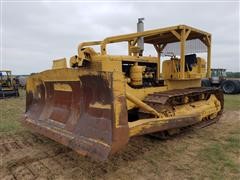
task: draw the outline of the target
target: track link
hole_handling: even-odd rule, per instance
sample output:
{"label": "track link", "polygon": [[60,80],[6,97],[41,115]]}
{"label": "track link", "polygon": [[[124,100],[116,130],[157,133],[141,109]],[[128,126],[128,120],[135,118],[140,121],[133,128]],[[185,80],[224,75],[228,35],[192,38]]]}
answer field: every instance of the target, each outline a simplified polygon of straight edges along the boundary
{"label": "track link", "polygon": [[[218,88],[199,87],[201,88],[195,88],[179,89],[171,90],[163,92],[158,92],[151,94],[150,94],[145,98],[143,102],[144,102],[159,112],[165,111],[166,109],[170,110],[169,109],[173,108],[173,106],[182,105],[191,102],[193,102],[201,100],[207,100],[210,96],[211,94],[215,94],[218,99],[220,100],[222,108],[223,110],[223,95],[222,91]],[[145,111],[142,108],[138,111],[143,114],[149,114],[149,112]]]}
{"label": "track link", "polygon": [[[216,118],[212,119],[207,118],[200,122],[196,124],[186,127],[177,129],[154,133],[154,135],[160,136],[161,138],[165,139],[174,134],[177,134],[191,127],[198,128],[202,128],[210,125],[214,123],[218,120],[220,115],[222,114],[224,103],[222,90],[218,88],[206,87],[201,87],[197,88],[193,88],[181,89],[171,90],[163,92],[158,92],[151,94],[150,94],[145,98],[143,102],[144,102],[166,117],[170,117],[174,116],[174,106],[181,105],[202,100],[208,100],[211,95],[214,94],[220,102],[221,104],[221,110],[218,114]],[[140,118],[152,118],[155,116],[150,113],[142,109],[139,109],[139,114]]]}

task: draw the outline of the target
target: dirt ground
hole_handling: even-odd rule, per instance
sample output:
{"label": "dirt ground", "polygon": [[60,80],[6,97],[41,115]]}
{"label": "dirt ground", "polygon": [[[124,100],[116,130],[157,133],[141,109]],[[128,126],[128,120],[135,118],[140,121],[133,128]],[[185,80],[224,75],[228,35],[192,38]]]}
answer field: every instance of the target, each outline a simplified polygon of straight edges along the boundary
{"label": "dirt ground", "polygon": [[[75,179],[240,179],[240,112],[236,108],[226,109],[219,122],[203,129],[193,130],[183,133],[167,140],[161,140],[148,136],[144,136],[132,138],[126,149],[111,158],[106,162],[97,162],[85,157],[79,155],[68,148],[61,145],[42,136],[30,132],[19,125],[14,125],[21,130],[12,129],[7,126],[8,131],[3,125],[0,134],[0,179]],[[17,103],[22,103],[19,113],[24,109],[24,96],[22,100],[16,99]],[[1,103],[1,108],[15,100],[6,100],[5,104]],[[5,118],[5,112],[1,112],[1,118]],[[15,119],[13,114],[10,119]],[[2,119],[1,123],[5,122]]]}

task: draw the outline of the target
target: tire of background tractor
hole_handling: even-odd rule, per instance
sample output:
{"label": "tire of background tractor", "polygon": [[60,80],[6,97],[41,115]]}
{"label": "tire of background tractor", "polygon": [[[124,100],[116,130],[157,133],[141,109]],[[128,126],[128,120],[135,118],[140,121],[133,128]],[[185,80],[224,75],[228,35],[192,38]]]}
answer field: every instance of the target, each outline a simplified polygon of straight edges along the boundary
{"label": "tire of background tractor", "polygon": [[209,79],[202,79],[201,84],[202,87],[211,87],[211,83]]}
{"label": "tire of background tractor", "polygon": [[232,80],[226,80],[221,83],[221,87],[224,93],[229,94],[234,94],[239,92],[240,90],[240,83],[238,81]]}
{"label": "tire of background tractor", "polygon": [[237,85],[237,89],[238,89],[236,93],[240,93],[240,81],[238,80],[234,80]]}

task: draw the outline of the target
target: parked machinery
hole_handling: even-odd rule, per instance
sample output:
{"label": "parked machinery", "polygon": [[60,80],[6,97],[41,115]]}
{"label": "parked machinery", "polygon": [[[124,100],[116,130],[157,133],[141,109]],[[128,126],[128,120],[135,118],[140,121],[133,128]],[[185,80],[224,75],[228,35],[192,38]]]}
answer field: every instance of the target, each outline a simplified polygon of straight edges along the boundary
{"label": "parked machinery", "polygon": [[229,94],[233,94],[240,93],[240,81],[235,79],[227,79],[226,70],[227,69],[218,68],[214,68],[216,69],[211,69],[211,76],[210,78],[206,78],[202,79],[202,86],[205,87],[218,87],[222,89],[224,93]]}
{"label": "parked machinery", "polygon": [[26,85],[26,83],[27,75],[19,75],[15,77],[16,80],[19,87],[20,88],[21,88],[25,89]]}
{"label": "parked machinery", "polygon": [[18,87],[14,78],[12,78],[11,71],[9,70],[0,70],[0,98],[10,97],[15,96],[19,96]]}
{"label": "parked machinery", "polygon": [[[53,68],[31,76],[27,80],[26,112],[24,122],[27,127],[61,143],[73,149],[79,153],[96,159],[105,160],[109,155],[117,152],[125,146],[131,137],[152,133],[165,135],[180,131],[184,128],[199,125],[204,126],[215,122],[223,109],[223,93],[217,88],[210,88],[201,87],[201,79],[206,76],[211,77],[211,34],[186,25],[179,25],[170,27],[105,38],[103,41],[84,42],[79,45],[78,54],[70,58],[70,67],[68,68],[65,58],[53,61]],[[108,45],[121,42],[128,42],[128,55],[111,55],[108,51]],[[203,51],[207,52],[207,63],[203,58],[196,55],[196,49],[189,49],[189,43],[198,43]],[[147,56],[143,54],[144,44],[151,44],[158,56]],[[161,62],[161,56],[172,48],[176,55]],[[94,46],[100,46],[100,52],[94,51]],[[142,25],[142,18],[138,24]]]}

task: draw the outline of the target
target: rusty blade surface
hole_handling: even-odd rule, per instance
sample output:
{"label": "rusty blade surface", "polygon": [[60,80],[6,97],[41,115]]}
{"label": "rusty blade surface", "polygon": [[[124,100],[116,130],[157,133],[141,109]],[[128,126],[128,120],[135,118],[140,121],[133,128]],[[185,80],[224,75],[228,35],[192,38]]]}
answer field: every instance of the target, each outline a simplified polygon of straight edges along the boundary
{"label": "rusty blade surface", "polygon": [[[38,83],[34,82],[37,78],[32,79],[33,82],[29,82],[30,85],[35,83],[34,87],[27,91],[26,108],[26,117],[23,122],[31,129],[71,148],[83,155],[86,155],[99,160],[105,160],[111,152],[111,148],[114,143],[113,140],[119,138],[113,137],[113,129],[114,118],[113,103],[112,74],[108,73],[100,73],[100,72],[94,75],[87,75],[87,72],[83,75],[79,75],[78,80],[70,81],[57,81],[41,79],[41,76],[37,77]],[[121,135],[121,130],[118,130]]]}

